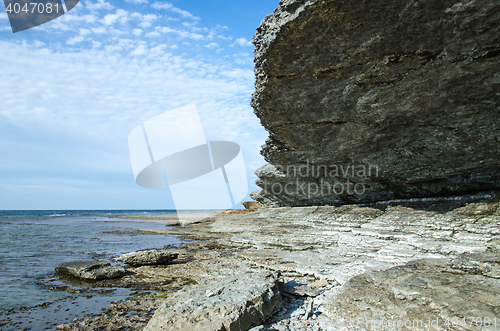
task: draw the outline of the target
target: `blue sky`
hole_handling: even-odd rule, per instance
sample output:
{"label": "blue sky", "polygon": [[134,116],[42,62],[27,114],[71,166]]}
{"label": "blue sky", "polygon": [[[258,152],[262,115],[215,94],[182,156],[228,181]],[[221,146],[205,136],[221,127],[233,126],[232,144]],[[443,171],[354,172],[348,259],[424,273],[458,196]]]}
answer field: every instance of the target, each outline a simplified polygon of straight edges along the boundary
{"label": "blue sky", "polygon": [[267,136],[249,104],[254,87],[252,37],[261,20],[278,5],[278,0],[243,1],[211,0],[200,1],[174,0],[170,2],[146,0],[113,1],[85,0],[64,16],[35,28],[12,34],[4,6],[0,10],[0,209],[172,209],[173,203],[168,190],[146,189],[135,185],[128,152],[127,138],[132,129],[144,121],[167,110],[196,102],[207,140],[230,140],[240,144],[246,165],[250,191],[256,190],[254,170],[265,163],[259,152]]}

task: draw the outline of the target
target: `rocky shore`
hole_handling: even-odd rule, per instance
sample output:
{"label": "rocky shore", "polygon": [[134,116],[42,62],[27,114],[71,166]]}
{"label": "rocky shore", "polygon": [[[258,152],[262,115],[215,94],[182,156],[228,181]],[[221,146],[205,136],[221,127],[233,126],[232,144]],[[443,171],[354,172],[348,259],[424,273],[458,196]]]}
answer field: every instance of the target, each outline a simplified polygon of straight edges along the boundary
{"label": "rocky shore", "polygon": [[500,330],[500,186],[499,47],[500,3],[490,0],[465,1],[423,1],[377,0],[350,2],[338,0],[282,0],[274,12],[264,19],[254,35],[256,87],[251,106],[270,135],[261,153],[268,163],[257,171],[259,190],[250,194],[264,209],[252,203],[246,211],[228,212],[183,220],[165,219],[168,227],[149,231],[176,235],[193,241],[171,251],[178,259],[128,268],[122,278],[100,280],[100,285],[131,288],[138,295],[113,303],[101,313],[58,326],[59,330],[175,330],[192,331],[303,330]]}
{"label": "rocky shore", "polygon": [[341,206],[264,208],[244,214],[238,213],[219,214],[193,224],[148,231],[175,234],[194,241],[172,251],[179,254],[178,259],[165,265],[128,268],[129,274],[122,278],[100,282],[137,289],[137,296],[114,303],[99,315],[86,317],[57,327],[61,330],[179,330],[340,330],[344,327],[355,330],[497,330],[500,316],[500,207],[497,196],[484,195],[483,201],[446,211],[432,211],[389,204],[382,208],[353,205]]}

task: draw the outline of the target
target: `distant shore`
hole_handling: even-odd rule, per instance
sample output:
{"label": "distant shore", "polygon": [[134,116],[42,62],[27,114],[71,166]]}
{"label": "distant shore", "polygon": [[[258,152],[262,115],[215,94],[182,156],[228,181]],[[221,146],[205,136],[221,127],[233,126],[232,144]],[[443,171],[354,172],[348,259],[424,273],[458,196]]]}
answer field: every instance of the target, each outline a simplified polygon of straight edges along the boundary
{"label": "distant shore", "polygon": [[133,220],[158,221],[164,221],[168,223],[165,225],[184,225],[196,223],[202,221],[218,214],[220,212],[213,212],[211,213],[188,213],[160,214],[122,215],[111,216],[108,218],[113,218]]}

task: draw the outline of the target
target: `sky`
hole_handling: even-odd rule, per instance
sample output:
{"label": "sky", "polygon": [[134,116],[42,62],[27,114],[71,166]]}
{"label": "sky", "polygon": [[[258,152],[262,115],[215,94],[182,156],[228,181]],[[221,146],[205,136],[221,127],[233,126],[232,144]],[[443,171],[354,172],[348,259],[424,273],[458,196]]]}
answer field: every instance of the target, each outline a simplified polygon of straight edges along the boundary
{"label": "sky", "polygon": [[[241,147],[248,179],[249,192],[257,190],[254,171],[265,163],[259,152],[268,134],[261,126],[250,105],[250,99],[254,86],[252,37],[261,20],[278,6],[279,0],[232,1],[228,0],[173,0],[169,2],[150,0],[109,1],[105,0],[82,0],[73,10],[54,20],[28,30],[12,33],[4,6],[0,6],[0,210],[34,209],[174,209],[174,204],[169,189],[145,189],[135,183],[129,155],[128,134],[143,122],[166,111],[195,103],[207,140],[226,140],[238,143]],[[193,191],[193,199],[203,198]]]}

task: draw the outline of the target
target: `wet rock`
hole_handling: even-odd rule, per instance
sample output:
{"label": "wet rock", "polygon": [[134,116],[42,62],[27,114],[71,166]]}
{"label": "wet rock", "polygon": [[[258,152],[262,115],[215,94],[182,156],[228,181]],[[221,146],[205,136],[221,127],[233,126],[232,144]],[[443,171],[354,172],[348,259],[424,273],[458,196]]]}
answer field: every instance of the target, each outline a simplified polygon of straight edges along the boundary
{"label": "wet rock", "polygon": [[265,206],[337,205],[399,199],[445,196],[500,189],[500,100],[497,92],[500,87],[500,2],[490,0],[464,1],[455,0],[433,1],[368,0],[347,2],[339,0],[280,0],[280,6],[263,20],[254,37],[256,90],[252,98],[252,107],[270,136],[261,152],[269,164],[256,172],[261,189],[250,196]]}
{"label": "wet rock", "polygon": [[65,274],[88,280],[94,280],[109,279],[121,277],[126,275],[126,272],[124,268],[117,266],[111,266],[110,262],[102,261],[77,261],[73,262],[64,263],[56,267],[55,271]]}
{"label": "wet rock", "polygon": [[168,299],[157,311],[144,330],[149,331],[168,330],[199,331],[197,330],[212,331],[225,330],[229,331],[246,330],[259,325],[282,306],[282,298],[280,292],[280,282],[277,274],[266,271],[257,271],[244,273],[229,277],[216,279],[203,284],[198,284],[192,287],[181,290]]}
{"label": "wet rock", "polygon": [[130,265],[136,267],[147,265],[158,265],[165,264],[172,261],[178,257],[178,253],[175,253],[169,250],[159,250],[154,249],[150,250],[146,250],[135,252],[133,252],[122,255],[118,258],[116,260]]}

